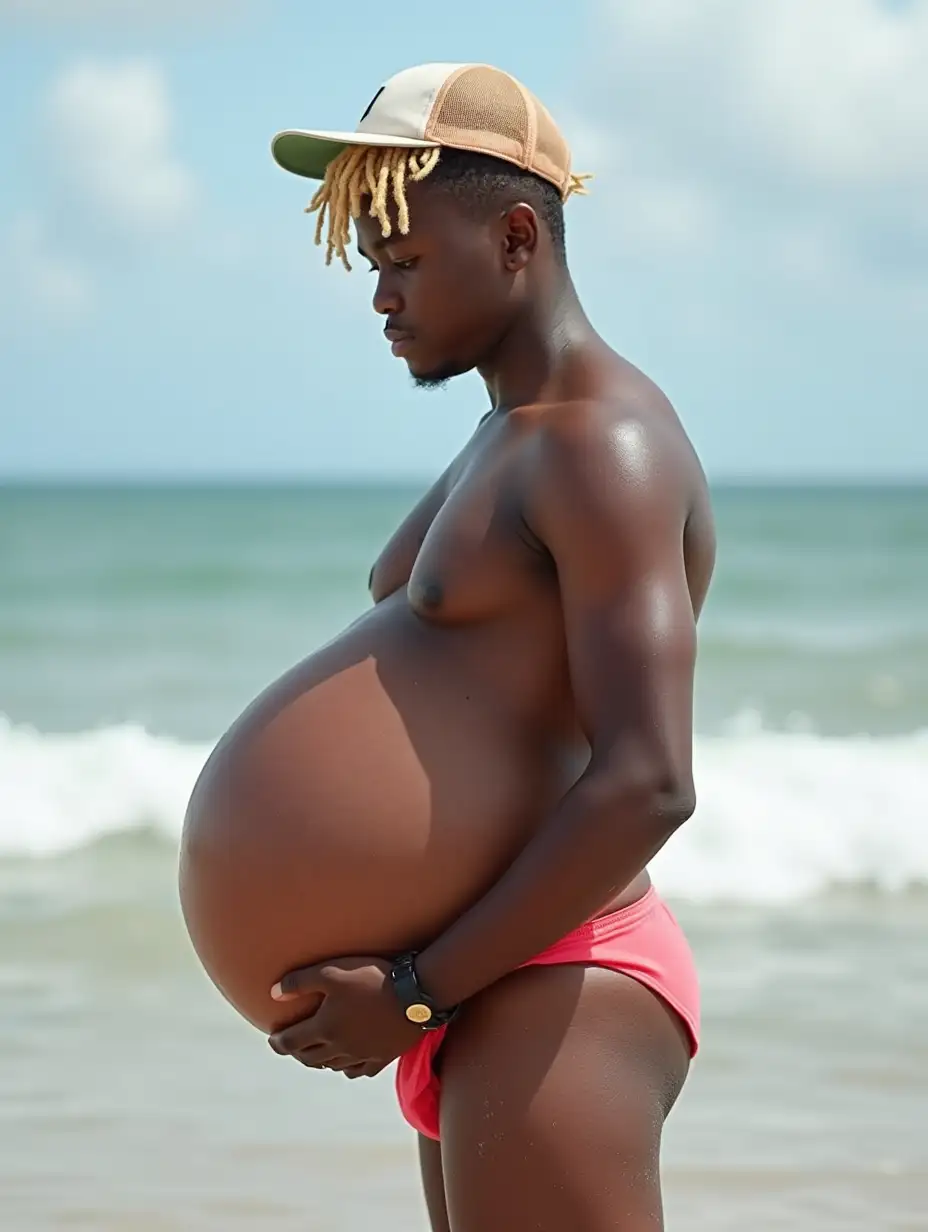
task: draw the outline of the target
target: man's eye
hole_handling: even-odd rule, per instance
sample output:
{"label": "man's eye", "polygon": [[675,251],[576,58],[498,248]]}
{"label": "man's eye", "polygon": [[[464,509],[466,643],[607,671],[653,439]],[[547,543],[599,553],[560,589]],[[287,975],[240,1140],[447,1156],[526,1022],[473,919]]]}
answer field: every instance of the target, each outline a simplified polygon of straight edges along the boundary
{"label": "man's eye", "polygon": [[[410,258],[408,259],[395,261],[391,262],[391,267],[402,272],[407,272],[413,269],[418,262],[418,258]],[[376,273],[380,270],[377,265],[371,262],[368,268],[368,273]]]}

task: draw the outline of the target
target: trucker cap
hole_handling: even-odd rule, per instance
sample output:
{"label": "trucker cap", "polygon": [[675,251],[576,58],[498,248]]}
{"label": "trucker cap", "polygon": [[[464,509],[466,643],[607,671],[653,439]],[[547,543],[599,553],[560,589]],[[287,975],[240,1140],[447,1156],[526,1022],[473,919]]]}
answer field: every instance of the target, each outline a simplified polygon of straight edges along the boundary
{"label": "trucker cap", "polygon": [[477,64],[430,63],[402,70],[384,83],[367,106],[354,132],[315,130],[285,130],[274,135],[271,147],[274,159],[285,170],[317,181],[324,178],[328,164],[350,145],[429,149],[445,147],[489,155],[509,162],[554,184],[564,198],[580,188],[581,177],[572,176],[569,146],[548,111],[532,93],[511,75],[489,65]]}

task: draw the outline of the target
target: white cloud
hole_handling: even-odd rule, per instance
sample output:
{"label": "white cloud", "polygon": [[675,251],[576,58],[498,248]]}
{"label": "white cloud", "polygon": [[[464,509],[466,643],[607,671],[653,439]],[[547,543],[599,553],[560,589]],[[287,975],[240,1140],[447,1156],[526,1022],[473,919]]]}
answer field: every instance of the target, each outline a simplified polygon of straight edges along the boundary
{"label": "white cloud", "polygon": [[158,237],[176,237],[195,211],[198,184],[172,148],[172,112],[166,82],[157,65],[145,60],[115,62],[80,61],[66,68],[50,85],[32,140],[37,177],[34,187],[34,206],[24,205],[17,216],[0,231],[0,269],[4,300],[41,311],[48,320],[70,320],[87,314],[97,300],[101,281],[134,247],[148,253]]}
{"label": "white cloud", "polygon": [[875,267],[895,261],[897,276],[913,263],[925,267],[928,248],[928,0],[889,5],[872,0],[601,0],[597,45],[603,62],[593,101],[597,118],[595,150],[618,208],[615,227],[626,232],[628,244],[698,253],[740,228],[796,277],[820,280],[851,257]]}
{"label": "white cloud", "polygon": [[640,253],[656,246],[658,250],[689,250],[703,242],[715,226],[714,203],[698,183],[653,173],[635,150],[633,128],[623,119],[611,125],[600,105],[595,123],[571,109],[558,106],[558,121],[570,136],[574,171],[593,173],[590,202],[582,200],[570,203],[569,219],[580,218],[591,205],[595,212],[598,202],[608,199],[609,216],[620,230],[622,240]]}
{"label": "white cloud", "polygon": [[81,62],[67,69],[52,87],[47,107],[46,134],[52,162],[76,203],[126,229],[147,232],[168,229],[189,217],[196,195],[194,179],[171,149],[172,117],[165,80],[158,67],[147,61],[137,60],[116,64]]}
{"label": "white cloud", "polygon": [[0,0],[0,18],[35,23],[74,23],[119,22],[122,26],[182,21],[188,22],[199,17],[235,16],[247,8],[249,0]]}
{"label": "white cloud", "polygon": [[34,214],[23,213],[12,221],[0,246],[0,275],[8,308],[14,311],[37,309],[45,316],[61,321],[69,321],[84,316],[93,305],[94,289],[89,272],[81,262],[56,248],[42,219]]}

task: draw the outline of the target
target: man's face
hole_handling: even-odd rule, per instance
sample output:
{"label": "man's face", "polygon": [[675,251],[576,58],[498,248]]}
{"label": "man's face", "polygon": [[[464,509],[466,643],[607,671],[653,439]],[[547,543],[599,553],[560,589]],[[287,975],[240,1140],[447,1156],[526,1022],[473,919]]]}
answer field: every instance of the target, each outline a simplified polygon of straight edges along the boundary
{"label": "man's face", "polygon": [[513,315],[513,276],[505,267],[505,219],[501,216],[479,221],[465,214],[451,195],[423,184],[407,185],[410,225],[408,235],[399,234],[395,205],[391,205],[392,234],[385,240],[379,220],[368,216],[366,205],[356,223],[359,253],[369,264],[376,281],[373,299],[374,310],[384,318],[384,330],[395,354],[405,360],[413,379],[421,386],[436,385],[470,370],[487,358],[504,333]]}

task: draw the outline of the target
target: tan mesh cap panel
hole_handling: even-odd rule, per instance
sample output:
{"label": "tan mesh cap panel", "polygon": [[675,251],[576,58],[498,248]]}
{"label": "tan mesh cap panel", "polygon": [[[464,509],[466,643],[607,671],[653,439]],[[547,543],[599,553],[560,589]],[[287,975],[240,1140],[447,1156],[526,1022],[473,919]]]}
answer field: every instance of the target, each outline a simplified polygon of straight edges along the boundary
{"label": "tan mesh cap panel", "polygon": [[566,189],[570,179],[571,154],[568,144],[549,112],[537,99],[533,99],[536,111],[537,131],[534,161],[534,170],[553,181],[563,194]]}
{"label": "tan mesh cap panel", "polygon": [[569,178],[569,151],[552,118],[535,97],[510,75],[489,66],[465,66],[451,75],[437,95],[425,129],[426,138],[445,146],[477,152],[501,158],[540,175],[554,183],[563,194]]}

